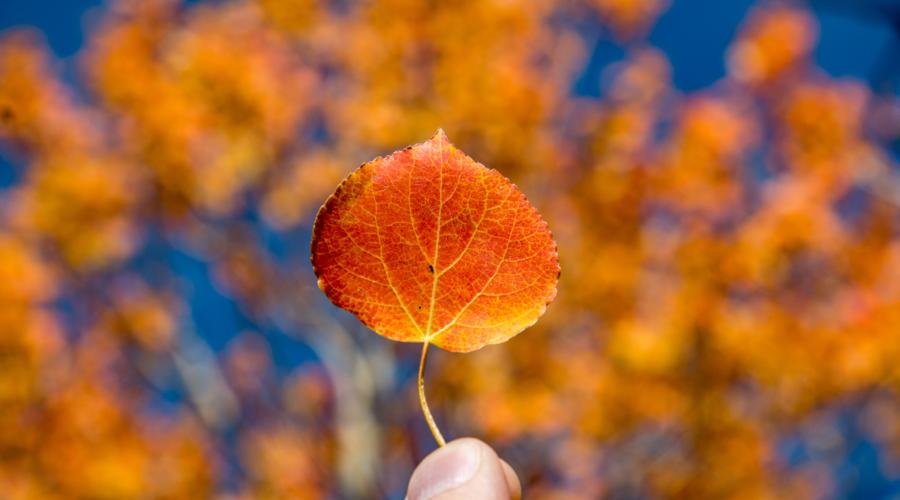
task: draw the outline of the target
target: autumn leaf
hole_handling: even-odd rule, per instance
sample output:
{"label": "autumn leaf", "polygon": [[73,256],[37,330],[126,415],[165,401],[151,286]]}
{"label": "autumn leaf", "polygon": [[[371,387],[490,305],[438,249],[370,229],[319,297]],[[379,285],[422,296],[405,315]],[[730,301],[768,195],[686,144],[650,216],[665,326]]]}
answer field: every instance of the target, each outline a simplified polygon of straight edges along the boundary
{"label": "autumn leaf", "polygon": [[[314,226],[311,257],[319,286],[332,302],[356,315],[364,324],[382,336],[398,341],[423,343],[422,372],[429,343],[453,352],[467,352],[505,341],[534,324],[555,296],[559,270],[557,248],[547,225],[518,188],[498,172],[480,165],[450,143],[443,131],[438,131],[430,140],[365,164],[344,180],[319,211]],[[429,418],[423,395],[423,409]]]}

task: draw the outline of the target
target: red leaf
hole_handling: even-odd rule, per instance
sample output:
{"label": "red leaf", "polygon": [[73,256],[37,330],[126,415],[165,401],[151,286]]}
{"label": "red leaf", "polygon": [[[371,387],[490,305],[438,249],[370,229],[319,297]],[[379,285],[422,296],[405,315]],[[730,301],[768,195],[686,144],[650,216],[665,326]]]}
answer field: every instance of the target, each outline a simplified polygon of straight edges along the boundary
{"label": "red leaf", "polygon": [[450,351],[465,352],[505,341],[535,323],[555,296],[559,269],[556,245],[546,224],[522,193],[497,171],[484,167],[450,144],[442,130],[428,141],[365,164],[346,178],[319,211],[315,222],[312,244],[312,262],[320,287],[333,303],[355,314],[363,323],[381,335],[399,341],[431,343]]}

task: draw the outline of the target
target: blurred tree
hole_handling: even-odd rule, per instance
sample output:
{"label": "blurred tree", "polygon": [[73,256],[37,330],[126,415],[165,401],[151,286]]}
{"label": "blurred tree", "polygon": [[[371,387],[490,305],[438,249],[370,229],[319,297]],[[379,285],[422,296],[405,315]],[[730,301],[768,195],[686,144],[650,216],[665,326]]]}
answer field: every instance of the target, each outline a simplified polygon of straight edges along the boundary
{"label": "blurred tree", "polygon": [[[65,78],[38,33],[26,30],[4,32],[0,44],[0,134],[9,182],[0,192],[0,489],[7,498],[402,498],[411,468],[432,447],[412,396],[417,347],[389,345],[325,304],[307,263],[308,232],[315,209],[343,176],[361,161],[426,138],[442,126],[463,151],[512,178],[546,217],[559,243],[563,270],[558,299],[538,326],[503,347],[465,356],[435,355],[433,410],[447,433],[484,438],[515,466],[532,498],[809,498],[896,493],[900,469],[900,175],[888,146],[900,140],[896,91],[871,82],[832,78],[812,60],[818,29],[815,15],[800,3],[762,3],[751,10],[726,51],[727,73],[709,88],[685,96],[671,84],[671,64],[646,36],[669,2],[652,0],[302,1],[234,0],[183,5],[176,0],[111,1],[90,29],[76,80]],[[625,56],[604,70],[599,100],[572,94],[597,31],[617,41]],[[236,310],[210,313],[237,318],[229,333],[203,329],[193,296],[205,275]],[[898,14],[889,2],[812,2],[815,8],[875,10],[896,30]],[[874,450],[876,463],[861,471],[864,450]]]}

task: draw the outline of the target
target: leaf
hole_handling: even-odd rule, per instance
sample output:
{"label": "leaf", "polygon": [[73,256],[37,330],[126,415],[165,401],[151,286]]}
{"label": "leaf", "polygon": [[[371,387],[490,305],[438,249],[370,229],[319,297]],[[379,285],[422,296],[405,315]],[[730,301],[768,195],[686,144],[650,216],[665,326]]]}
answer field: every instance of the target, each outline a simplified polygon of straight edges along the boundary
{"label": "leaf", "polygon": [[479,164],[451,144],[440,129],[430,140],[364,164],[344,180],[319,211],[314,225],[311,257],[318,284],[332,302],[356,315],[365,325],[381,335],[397,341],[431,343],[449,351],[466,352],[505,341],[535,323],[555,296],[559,270],[557,248],[547,225],[518,188],[498,172]]}

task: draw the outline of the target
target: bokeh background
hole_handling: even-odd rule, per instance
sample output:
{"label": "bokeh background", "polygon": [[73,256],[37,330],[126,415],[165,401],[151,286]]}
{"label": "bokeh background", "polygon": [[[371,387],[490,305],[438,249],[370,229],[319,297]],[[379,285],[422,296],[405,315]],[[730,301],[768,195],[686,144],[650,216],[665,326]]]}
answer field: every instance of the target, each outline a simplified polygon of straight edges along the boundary
{"label": "bokeh background", "polygon": [[435,446],[414,399],[419,346],[388,342],[329,304],[316,287],[307,249],[314,212],[345,174],[364,161],[427,138],[440,126],[461,149],[514,180],[546,217],[558,240],[563,271],[558,298],[538,324],[506,344],[463,355],[434,351],[428,374],[429,400],[445,436],[480,436],[517,469],[529,498],[900,498],[900,11],[892,0],[824,0],[805,3],[738,0],[565,0],[351,1],[3,0],[0,6],[0,497],[5,499],[270,498],[403,498],[411,469]]}

